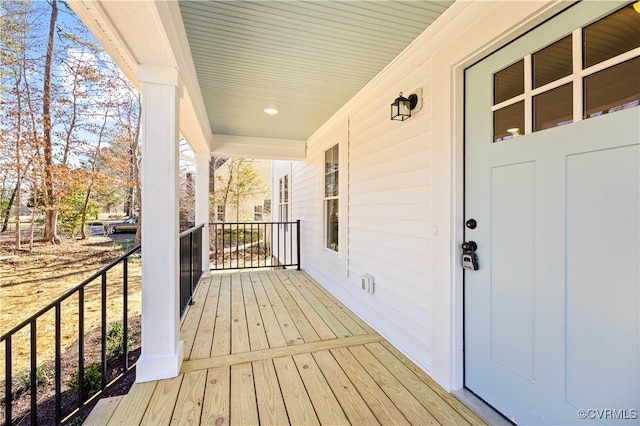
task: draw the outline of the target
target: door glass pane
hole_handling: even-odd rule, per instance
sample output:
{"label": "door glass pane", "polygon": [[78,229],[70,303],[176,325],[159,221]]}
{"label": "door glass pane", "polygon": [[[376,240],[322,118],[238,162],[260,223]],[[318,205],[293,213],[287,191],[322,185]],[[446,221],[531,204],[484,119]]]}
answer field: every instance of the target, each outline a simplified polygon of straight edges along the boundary
{"label": "door glass pane", "polygon": [[561,78],[572,74],[572,36],[570,35],[563,39],[537,52],[532,55],[534,89]]}
{"label": "door glass pane", "polygon": [[494,74],[494,105],[498,104],[504,101],[524,93],[524,60],[520,60],[520,61]]}
{"label": "door glass pane", "polygon": [[640,104],[640,56],[631,60],[591,75],[584,79],[584,95],[585,101],[583,118],[589,118],[637,106]]}
{"label": "door glass pane", "polygon": [[534,127],[534,131],[542,130],[567,124],[573,122],[573,84],[569,83],[559,87],[545,92],[533,98]]}
{"label": "door glass pane", "polygon": [[516,137],[524,134],[524,125],[525,121],[524,114],[524,100],[511,105],[494,111],[494,142],[498,142]]}
{"label": "door glass pane", "polygon": [[585,68],[601,62],[638,47],[640,47],[640,13],[636,12],[632,4],[630,4],[610,15],[588,26],[583,29],[584,56],[583,60]]}

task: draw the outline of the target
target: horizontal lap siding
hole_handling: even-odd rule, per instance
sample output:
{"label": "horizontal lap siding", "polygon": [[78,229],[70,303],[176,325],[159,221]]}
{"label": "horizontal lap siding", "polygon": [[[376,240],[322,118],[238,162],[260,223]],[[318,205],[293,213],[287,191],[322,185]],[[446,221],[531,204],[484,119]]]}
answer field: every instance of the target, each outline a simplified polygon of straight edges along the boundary
{"label": "horizontal lap siding", "polygon": [[[292,218],[302,220],[302,267],[336,296],[423,368],[429,371],[431,362],[432,258],[433,206],[432,191],[432,135],[431,62],[429,49],[414,49],[414,54],[391,66],[361,91],[351,103],[337,114],[307,141],[307,155],[305,160],[293,165],[292,187],[293,191]],[[342,192],[340,200],[346,207],[340,221],[341,232],[346,232],[346,238],[341,244],[339,257],[323,248],[324,219],[323,214],[323,175],[324,151],[336,142],[344,143],[347,149],[341,151],[340,180],[347,180],[346,191]],[[407,95],[417,88],[422,90],[422,106],[415,116],[404,122],[390,121],[388,107],[401,90]],[[361,290],[362,274],[373,274],[376,287],[374,295]]]}
{"label": "horizontal lap siding", "polygon": [[[406,122],[392,122],[388,117],[371,120],[372,112],[365,110],[354,116],[352,120],[349,167],[349,276],[358,282],[365,272],[374,276],[376,287],[371,315],[367,317],[377,329],[424,366],[429,369],[430,292],[431,288],[431,175],[430,116],[425,104],[429,102],[423,86],[423,106],[421,111]],[[410,88],[422,86],[421,82],[407,84],[406,95]],[[357,297],[367,297],[367,292]],[[379,101],[371,103],[383,104]]]}

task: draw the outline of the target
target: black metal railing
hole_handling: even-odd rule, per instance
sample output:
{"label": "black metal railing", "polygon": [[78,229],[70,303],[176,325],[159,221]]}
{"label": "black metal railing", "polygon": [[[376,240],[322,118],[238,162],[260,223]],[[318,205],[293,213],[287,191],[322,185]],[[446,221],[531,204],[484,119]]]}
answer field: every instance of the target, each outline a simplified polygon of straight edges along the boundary
{"label": "black metal railing", "polygon": [[295,267],[300,270],[300,220],[292,222],[246,222],[224,223],[210,223],[210,270],[222,270],[260,268],[278,268]]}
{"label": "black metal railing", "polygon": [[[76,286],[0,337],[0,344],[4,341],[5,351],[5,381],[3,402],[5,413],[5,425],[9,426],[16,420],[20,422],[28,415],[32,425],[42,423],[38,417],[38,374],[38,322],[42,319],[42,326],[47,326],[45,315],[54,312],[55,334],[54,338],[55,356],[53,371],[55,417],[45,421],[59,424],[75,416],[81,409],[100,396],[105,390],[119,382],[123,375],[135,366],[136,358],[130,360],[129,348],[131,340],[129,328],[128,302],[129,290],[129,258],[141,249],[141,245],[136,245],[117,259]],[[14,402],[12,349],[14,337],[23,332],[29,333],[30,349],[29,377],[30,411],[18,413],[14,420],[13,406]],[[62,386],[63,368],[61,364],[63,331],[61,323],[63,316],[63,307],[68,309],[68,304],[76,304],[71,298],[77,294],[77,368],[72,375],[76,386],[70,386],[63,392]],[[85,304],[87,292],[94,301],[96,291],[100,293],[100,359],[99,366],[101,374],[92,373],[93,383],[88,375],[90,370],[85,370]],[[124,359],[124,364],[114,371],[111,365],[108,372],[107,351],[107,290],[122,291],[122,302],[121,333],[121,349],[123,353],[117,359]],[[107,275],[115,266],[122,264],[122,281],[115,279],[108,285]],[[70,387],[77,387],[76,398],[71,398],[73,392]],[[87,382],[100,389],[87,389]],[[64,313],[69,317],[75,313]],[[95,382],[100,381],[99,387]]]}
{"label": "black metal railing", "polygon": [[201,224],[185,231],[180,234],[180,301],[181,317],[184,313],[191,302],[193,294],[202,275],[202,232],[205,224]]}

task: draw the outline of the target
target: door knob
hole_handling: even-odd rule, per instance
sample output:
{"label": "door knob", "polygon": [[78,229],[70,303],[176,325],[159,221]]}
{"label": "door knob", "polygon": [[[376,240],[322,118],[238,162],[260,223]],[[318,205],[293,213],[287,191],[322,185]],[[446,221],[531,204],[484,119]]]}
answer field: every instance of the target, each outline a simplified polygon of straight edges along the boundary
{"label": "door knob", "polygon": [[461,246],[462,250],[466,253],[472,253],[476,251],[477,249],[477,245],[475,241],[467,241],[469,242],[464,242]]}

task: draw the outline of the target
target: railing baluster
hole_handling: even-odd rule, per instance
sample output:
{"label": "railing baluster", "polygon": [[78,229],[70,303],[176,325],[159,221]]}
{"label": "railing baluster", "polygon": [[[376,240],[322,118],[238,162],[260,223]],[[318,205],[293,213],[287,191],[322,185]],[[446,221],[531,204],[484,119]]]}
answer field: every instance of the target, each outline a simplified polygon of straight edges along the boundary
{"label": "railing baluster", "polygon": [[128,352],[128,258],[123,259],[123,285],[122,289],[123,295],[123,339],[122,343],[123,351],[124,355],[125,371],[129,369]]}
{"label": "railing baluster", "polygon": [[225,227],[223,223],[221,226],[222,227],[221,234],[221,250],[220,248],[222,255],[222,264],[220,269],[225,269],[225,259],[224,255],[225,243],[225,231],[224,229]]}
{"label": "railing baluster", "polygon": [[262,224],[258,224],[257,239],[257,258],[258,266],[260,266],[261,242],[260,235],[260,231],[263,225]]}
{"label": "railing baluster", "polygon": [[289,224],[285,223],[284,227],[283,246],[283,269],[286,269],[287,259],[287,236],[290,234],[289,229]]}
{"label": "railing baluster", "polygon": [[78,295],[79,299],[78,304],[78,348],[79,352],[78,359],[78,374],[79,396],[79,404],[82,405],[85,399],[84,380],[84,287],[79,290]]}
{"label": "railing baluster", "polygon": [[195,275],[195,269],[194,264],[195,260],[194,245],[194,234],[193,232],[189,234],[189,281],[190,285],[189,302],[190,306],[194,304],[193,300],[193,296],[195,285],[194,281]]}
{"label": "railing baluster", "polygon": [[239,227],[237,223],[235,226],[236,245],[235,243],[236,259],[236,268],[239,268],[239,249],[238,251],[239,243]]}
{"label": "railing baluster", "polygon": [[107,276],[106,272],[102,274],[101,281],[101,369],[102,373],[101,388],[105,387],[107,383],[107,349],[106,345],[107,325]]}
{"label": "railing baluster", "polygon": [[61,317],[61,304],[57,303],[55,306],[55,379],[55,420],[56,424],[60,423],[62,419],[61,394]]}
{"label": "railing baluster", "polygon": [[5,341],[5,411],[5,425],[10,426],[12,423],[12,379],[11,381],[12,373],[12,339],[10,334]]}
{"label": "railing baluster", "polygon": [[[38,387],[37,378],[37,319],[32,319],[30,327],[30,359],[31,363],[30,367],[31,405],[31,424],[33,425],[37,424],[37,385]],[[5,380],[9,380],[8,376]]]}
{"label": "railing baluster", "polygon": [[300,256],[301,248],[300,244],[301,238],[300,231],[301,233],[300,225],[300,221],[298,218],[296,227],[297,231],[297,236],[296,240],[297,240],[296,244],[297,260],[296,258],[297,266],[297,270],[301,270],[301,263]]}

